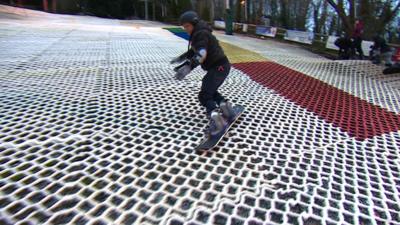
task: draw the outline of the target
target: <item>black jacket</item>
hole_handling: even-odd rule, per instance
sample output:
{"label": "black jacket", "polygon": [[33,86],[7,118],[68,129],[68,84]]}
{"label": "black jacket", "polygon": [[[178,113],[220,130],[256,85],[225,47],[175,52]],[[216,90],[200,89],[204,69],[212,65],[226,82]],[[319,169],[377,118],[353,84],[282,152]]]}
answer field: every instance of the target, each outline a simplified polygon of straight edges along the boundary
{"label": "black jacket", "polygon": [[342,50],[348,50],[352,47],[352,43],[351,39],[345,37],[341,37],[337,39],[336,40],[334,43],[336,46]]}
{"label": "black jacket", "polygon": [[391,51],[391,47],[389,46],[384,38],[377,36],[373,39],[374,43],[372,47],[372,49],[376,50],[380,50],[381,54],[382,53],[390,52]]}
{"label": "black jacket", "polygon": [[206,49],[207,53],[206,59],[201,66],[204,70],[208,70],[216,66],[219,66],[229,62],[222,49],[218,41],[214,35],[212,35],[212,29],[208,25],[208,24],[203,21],[199,21],[195,26],[192,34],[189,40],[189,50],[188,55],[193,57],[193,54],[201,49]]}

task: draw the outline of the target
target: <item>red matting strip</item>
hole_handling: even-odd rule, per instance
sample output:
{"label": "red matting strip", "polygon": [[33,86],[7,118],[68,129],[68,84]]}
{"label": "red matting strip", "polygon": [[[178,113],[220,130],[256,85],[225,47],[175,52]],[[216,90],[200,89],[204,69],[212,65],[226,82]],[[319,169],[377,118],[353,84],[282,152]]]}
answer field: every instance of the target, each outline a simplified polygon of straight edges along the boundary
{"label": "red matting strip", "polygon": [[239,63],[233,64],[234,68],[242,71],[248,75],[257,82],[275,91],[304,108],[315,113],[322,118],[340,128],[359,140],[363,140],[387,133],[400,130],[400,116],[381,107],[372,104],[312,77],[278,64],[271,62],[252,62],[248,63]]}

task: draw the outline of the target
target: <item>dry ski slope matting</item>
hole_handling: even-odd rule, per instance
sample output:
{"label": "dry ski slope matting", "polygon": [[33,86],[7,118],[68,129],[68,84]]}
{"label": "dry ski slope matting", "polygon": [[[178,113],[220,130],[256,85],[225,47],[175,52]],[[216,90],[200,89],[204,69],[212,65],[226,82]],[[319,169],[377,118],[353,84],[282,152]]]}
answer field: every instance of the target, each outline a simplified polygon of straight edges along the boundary
{"label": "dry ski slope matting", "polygon": [[235,103],[246,107],[246,112],[216,149],[203,155],[196,154],[193,149],[201,140],[207,121],[197,101],[197,94],[204,71],[197,69],[183,82],[175,81],[169,60],[187,49],[187,42],[173,35],[158,24],[149,22],[108,20],[90,17],[54,15],[0,6],[0,132],[0,224],[265,224],[400,224],[399,118],[396,103],[399,99],[393,76],[391,82],[383,82],[370,74],[366,75],[354,65],[349,70],[345,63],[336,64],[304,55],[302,64],[292,58],[280,55],[279,49],[274,50],[267,59],[261,54],[224,42],[224,47],[234,66],[221,91]]}

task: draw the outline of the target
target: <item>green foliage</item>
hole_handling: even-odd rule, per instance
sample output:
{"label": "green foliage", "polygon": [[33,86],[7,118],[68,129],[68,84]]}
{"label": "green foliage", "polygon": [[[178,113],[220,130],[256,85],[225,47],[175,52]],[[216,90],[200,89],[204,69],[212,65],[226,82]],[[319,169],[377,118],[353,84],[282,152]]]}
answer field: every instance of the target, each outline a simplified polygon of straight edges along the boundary
{"label": "green foliage", "polygon": [[201,14],[201,18],[205,21],[211,21],[210,14],[210,9],[208,7],[204,7],[202,12]]}
{"label": "green foliage", "polygon": [[168,6],[170,14],[169,17],[176,19],[184,12],[189,10],[193,10],[192,5],[190,0],[170,0]]}
{"label": "green foliage", "polygon": [[241,11],[242,9],[242,5],[241,7],[240,1],[237,1],[235,6],[234,17],[236,22],[243,22],[242,19],[241,15],[242,15]]}
{"label": "green foliage", "polygon": [[111,0],[113,1],[107,0],[80,0],[80,3],[79,3],[82,7],[82,11],[90,13],[100,17],[114,18],[123,19],[130,16],[133,16],[135,12],[134,7],[135,3],[139,1],[135,0]]}

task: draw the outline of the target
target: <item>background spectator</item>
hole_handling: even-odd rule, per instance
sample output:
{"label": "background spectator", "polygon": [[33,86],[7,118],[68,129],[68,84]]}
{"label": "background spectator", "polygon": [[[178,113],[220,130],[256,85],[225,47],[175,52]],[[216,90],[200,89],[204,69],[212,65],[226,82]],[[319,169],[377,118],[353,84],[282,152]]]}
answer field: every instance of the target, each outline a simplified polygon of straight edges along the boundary
{"label": "background spectator", "polygon": [[338,58],[342,60],[346,60],[350,59],[352,47],[352,42],[349,36],[345,34],[342,35],[342,36],[337,39],[336,40],[334,44],[339,48],[338,57]]}
{"label": "background spectator", "polygon": [[376,64],[380,64],[382,60],[386,63],[384,64],[389,67],[392,66],[392,62],[391,58],[393,53],[391,48],[387,43],[385,39],[379,35],[374,36],[374,44],[371,48],[370,55],[371,60]]}
{"label": "background spectator", "polygon": [[364,53],[363,55],[362,44],[362,37],[364,26],[363,22],[359,20],[356,20],[355,24],[355,28],[352,36],[353,40],[353,48],[352,50],[354,57],[356,54],[357,51],[359,55],[359,59],[363,59]]}

